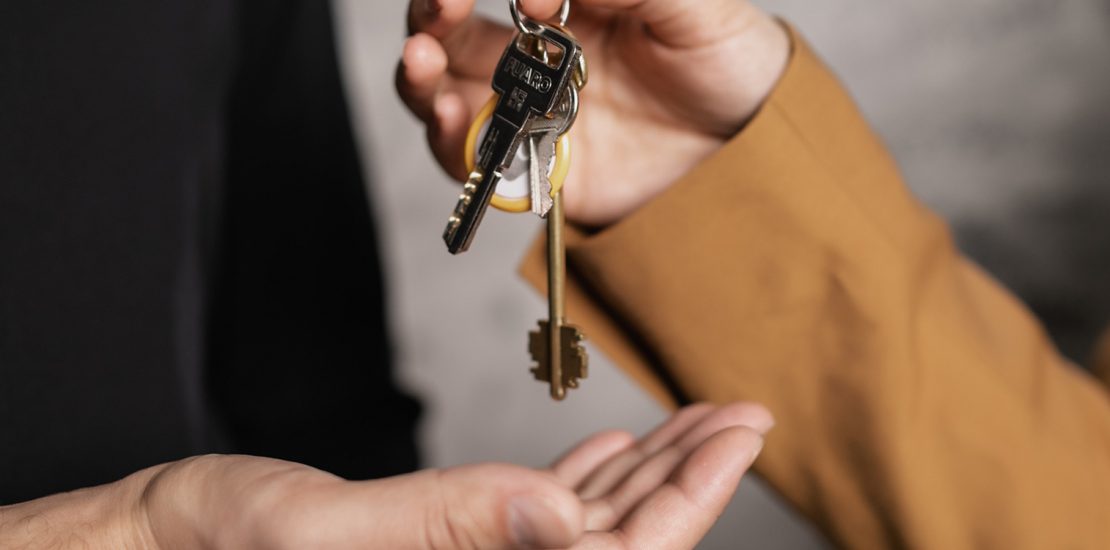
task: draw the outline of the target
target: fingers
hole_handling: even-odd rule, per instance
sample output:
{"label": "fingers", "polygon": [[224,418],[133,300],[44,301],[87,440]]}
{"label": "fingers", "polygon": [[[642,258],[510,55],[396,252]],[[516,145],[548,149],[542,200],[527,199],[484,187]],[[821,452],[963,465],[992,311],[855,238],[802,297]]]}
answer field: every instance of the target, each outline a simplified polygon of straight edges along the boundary
{"label": "fingers", "polygon": [[[316,525],[313,530],[333,529],[329,532],[356,528],[362,544],[372,541],[376,548],[471,548],[498,549],[571,546],[583,533],[582,508],[575,495],[550,474],[516,466],[497,464],[481,464],[450,469],[425,471],[410,475],[363,483],[355,492],[359,498],[350,498],[351,524],[338,526],[334,510],[323,519],[328,525]],[[336,537],[349,544],[334,547],[354,547],[358,537]]]}
{"label": "fingers", "polygon": [[531,18],[543,21],[547,21],[552,20],[559,11],[562,5],[562,0],[521,0],[521,7],[524,14]]}
{"label": "fingers", "polygon": [[[472,14],[475,0],[411,0],[409,8],[408,22],[410,34],[425,32],[439,38],[444,38],[455,30]],[[551,20],[561,8],[562,0],[521,0],[521,5],[524,15],[537,20]]]}
{"label": "fingers", "polygon": [[473,14],[474,0],[411,0],[409,15],[409,36],[424,34],[442,44],[448,55],[451,70],[463,76],[487,78],[513,34],[512,29]]}
{"label": "fingers", "polygon": [[464,83],[447,90],[444,83],[447,78],[448,56],[441,43],[428,34],[418,33],[406,41],[396,75],[396,85],[400,96],[408,108],[426,125],[429,144],[436,157],[452,176],[458,179],[465,179],[465,173],[461,150],[470,122],[472,109],[468,100],[461,95],[460,90]]}
{"label": "fingers", "polygon": [[594,435],[581,443],[556,461],[551,468],[553,473],[568,487],[576,487],[595,469],[618,453],[632,446],[635,442],[635,438],[627,432],[621,431],[606,431]]}
{"label": "fingers", "polygon": [[708,403],[696,403],[683,408],[674,414],[671,419],[648,434],[640,441],[639,450],[646,454],[650,454],[667,445],[676,438],[713,412],[717,407]]}
{"label": "fingers", "polygon": [[462,96],[456,93],[443,93],[436,99],[433,109],[433,118],[427,125],[427,139],[435,157],[453,178],[459,181],[465,180],[467,176],[463,156],[463,145],[469,128],[471,109]]}
{"label": "fingers", "polygon": [[401,98],[412,112],[426,124],[433,122],[434,102],[447,70],[447,54],[440,43],[428,34],[420,33],[411,37],[405,42],[396,76],[396,85]]}
{"label": "fingers", "polygon": [[592,472],[576,486],[578,494],[584,499],[591,499],[600,497],[630,472],[648,456],[671,442],[712,411],[716,407],[703,403],[688,406],[675,413],[671,418],[644,437],[635,445],[613,456]]}
{"label": "fingers", "polygon": [[757,430],[738,425],[716,433],[690,454],[670,480],[655,490],[613,531],[588,533],[573,550],[632,548],[645,550],[660,549],[693,549],[714,524],[735,492],[741,478],[754,461],[762,447],[762,437]]}
{"label": "fingers", "polygon": [[678,48],[690,48],[702,45],[732,34],[747,24],[751,17],[760,12],[747,1],[735,0],[579,0],[578,4],[585,7],[615,10],[617,14],[624,13],[645,23],[653,36],[666,45]]}
{"label": "fingers", "polygon": [[490,75],[512,33],[509,28],[472,15],[474,0],[412,0],[409,13],[410,35],[406,42],[396,72],[396,88],[405,105],[426,125],[428,142],[435,157],[451,176],[463,181],[467,176],[462,149],[473,112],[490,96]]}
{"label": "fingers", "polygon": [[587,530],[611,530],[650,493],[662,484],[687,457],[706,441],[721,431],[738,426],[749,428],[761,435],[767,432],[773,423],[769,413],[761,406],[749,403],[740,403],[719,408],[707,415],[674,441],[647,458],[602,497],[586,502]]}
{"label": "fingers", "polygon": [[601,498],[609,493],[647,459],[660,450],[671,445],[681,438],[686,440],[682,444],[682,448],[689,449],[717,431],[730,426],[745,425],[765,431],[773,425],[773,420],[764,407],[751,403],[737,403],[721,407],[705,404],[698,404],[687,407],[675,414],[672,419],[644,438],[639,444],[614,457],[587,478],[578,489],[578,494],[585,500]]}
{"label": "fingers", "polygon": [[410,35],[420,32],[427,33],[437,38],[442,38],[448,35],[471,16],[474,5],[474,0],[410,0],[408,23]]}

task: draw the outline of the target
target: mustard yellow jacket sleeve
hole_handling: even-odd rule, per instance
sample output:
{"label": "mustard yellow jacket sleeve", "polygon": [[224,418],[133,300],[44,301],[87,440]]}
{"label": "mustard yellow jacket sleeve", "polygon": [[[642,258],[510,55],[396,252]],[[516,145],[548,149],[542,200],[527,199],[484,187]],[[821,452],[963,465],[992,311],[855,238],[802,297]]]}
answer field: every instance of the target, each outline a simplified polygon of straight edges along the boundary
{"label": "mustard yellow jacket sleeve", "polygon": [[[819,525],[834,542],[846,548],[1017,549],[1110,549],[1110,402],[1104,386],[1057,355],[1041,327],[1020,302],[955,249],[945,224],[908,193],[892,160],[843,89],[797,36],[788,69],[764,107],[740,134],[657,199],[615,225],[595,234],[573,232],[568,246],[568,316],[619,365],[662,402],[756,400],[770,407],[778,420],[756,469],[794,506]],[[543,244],[538,241],[521,268],[527,278],[543,289]]]}

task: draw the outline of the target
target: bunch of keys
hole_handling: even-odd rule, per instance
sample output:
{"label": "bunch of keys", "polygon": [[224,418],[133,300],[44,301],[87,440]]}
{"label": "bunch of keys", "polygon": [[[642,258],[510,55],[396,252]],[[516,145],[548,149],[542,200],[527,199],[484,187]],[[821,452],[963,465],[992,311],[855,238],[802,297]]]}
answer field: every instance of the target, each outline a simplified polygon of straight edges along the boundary
{"label": "bunch of keys", "polygon": [[[509,0],[514,22],[519,31],[505,51],[495,71],[492,84],[495,94],[475,119],[466,140],[464,157],[470,174],[443,236],[451,254],[466,252],[489,205],[511,212],[531,212],[547,220],[548,288],[548,320],[539,322],[539,330],[529,333],[529,350],[536,365],[530,370],[537,380],[549,383],[551,397],[562,401],[568,388],[576,388],[587,375],[588,357],[581,343],[585,338],[578,328],[564,321],[565,250],[562,235],[564,220],[561,190],[570,163],[570,141],[567,134],[577,117],[579,91],[587,82],[587,70],[580,43],[564,28],[570,9],[569,0],[563,1],[557,26],[528,19],[520,10],[519,0]],[[527,182],[525,193],[511,191],[523,181]]]}

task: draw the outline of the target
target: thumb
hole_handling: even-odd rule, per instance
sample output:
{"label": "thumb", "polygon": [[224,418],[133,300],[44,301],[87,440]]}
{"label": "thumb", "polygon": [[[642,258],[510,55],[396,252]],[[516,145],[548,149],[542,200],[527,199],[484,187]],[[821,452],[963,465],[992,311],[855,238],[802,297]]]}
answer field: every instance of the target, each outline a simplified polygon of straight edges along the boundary
{"label": "thumb", "polygon": [[410,475],[366,483],[367,488],[375,487],[375,509],[369,514],[375,541],[397,541],[383,546],[393,548],[506,549],[572,546],[584,533],[584,520],[581,502],[573,492],[562,485],[550,474],[508,464],[480,464],[441,470],[429,470]]}
{"label": "thumb", "polygon": [[[601,8],[611,13],[624,14],[645,24],[653,36],[665,45],[676,48],[690,48],[714,43],[724,37],[735,35],[750,25],[755,18],[765,17],[760,10],[747,1],[729,0],[578,0],[572,8],[572,17],[576,8]],[[522,0],[524,14],[542,19],[549,19],[559,8],[562,0]]]}

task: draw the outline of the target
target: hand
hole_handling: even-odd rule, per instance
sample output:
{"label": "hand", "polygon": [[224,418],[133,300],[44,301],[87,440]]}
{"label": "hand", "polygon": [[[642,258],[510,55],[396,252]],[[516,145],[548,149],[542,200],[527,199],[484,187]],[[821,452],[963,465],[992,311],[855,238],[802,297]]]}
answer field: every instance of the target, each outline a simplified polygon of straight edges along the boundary
{"label": "hand", "polygon": [[[720,515],[762,445],[762,436],[773,424],[770,414],[755,404],[738,404],[722,407],[701,404],[687,407],[638,442],[625,432],[604,432],[587,439],[546,470],[537,470],[502,464],[484,464],[421,472],[374,481],[350,482],[306,466],[277,460],[240,456],[203,456],[144,471],[116,484],[55,496],[0,511],[0,543],[31,546],[51,541],[81,542],[97,547],[272,549],[341,548],[435,549],[565,548],[583,549],[692,549]],[[61,528],[69,517],[75,528],[88,529],[103,517],[114,520],[99,539],[74,537],[71,531],[57,531],[35,539],[17,539],[37,528]],[[73,499],[114,504],[112,513],[74,512]],[[69,500],[69,509],[48,505]]]}
{"label": "hand", "polygon": [[[783,71],[790,46],[783,27],[745,0],[579,0],[574,3],[568,26],[583,44],[590,68],[590,82],[582,92],[580,115],[572,132],[574,156],[564,193],[567,217],[573,222],[594,227],[610,224],[652,199],[735,134],[759,107]],[[472,14],[473,0],[412,0],[408,22],[413,35],[407,40],[398,70],[397,85],[404,102],[428,126],[428,141],[437,159],[454,178],[465,179],[462,145],[473,115],[490,96],[492,72],[515,30]],[[525,14],[546,21],[556,13],[561,0],[523,0]]]}

